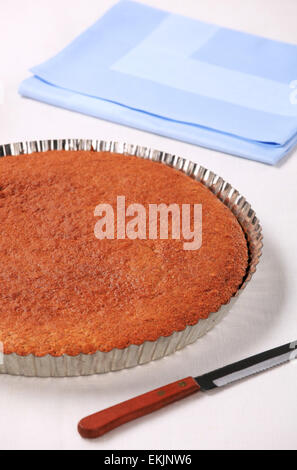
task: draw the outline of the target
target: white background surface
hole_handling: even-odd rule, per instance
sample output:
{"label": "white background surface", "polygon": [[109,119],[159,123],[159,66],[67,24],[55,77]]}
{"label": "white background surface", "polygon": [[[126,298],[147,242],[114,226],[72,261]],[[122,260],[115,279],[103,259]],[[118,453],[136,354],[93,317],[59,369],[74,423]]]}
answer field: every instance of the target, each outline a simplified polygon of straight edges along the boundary
{"label": "white background surface", "polygon": [[[76,430],[76,423],[86,415],[156,387],[189,375],[197,375],[255,353],[297,339],[297,267],[296,218],[297,196],[296,182],[297,172],[297,150],[276,167],[272,167],[160,137],[21,98],[17,92],[18,84],[28,75],[28,69],[56,53],[98,18],[115,2],[107,0],[0,0],[0,79],[4,86],[4,102],[0,107],[0,143],[34,139],[72,137],[126,140],[188,157],[211,169],[225,178],[243,193],[255,209],[262,223],[265,239],[264,254],[254,278],[229,315],[214,330],[194,344],[166,359],[133,369],[93,377],[66,379],[35,379],[18,377],[0,376],[0,449],[202,449],[297,448],[297,361],[288,364],[218,391],[195,395],[152,415],[126,425],[98,440],[89,442],[81,439]],[[297,44],[297,0],[251,0],[247,1],[223,0],[146,0],[148,4],[225,26]]]}

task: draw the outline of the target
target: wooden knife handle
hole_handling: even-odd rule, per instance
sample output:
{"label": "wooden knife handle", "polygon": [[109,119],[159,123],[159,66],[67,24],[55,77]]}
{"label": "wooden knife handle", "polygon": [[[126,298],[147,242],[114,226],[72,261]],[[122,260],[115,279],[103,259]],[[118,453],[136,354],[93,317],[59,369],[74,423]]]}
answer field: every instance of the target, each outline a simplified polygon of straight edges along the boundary
{"label": "wooden knife handle", "polygon": [[96,438],[123,424],[150,413],[178,400],[190,395],[200,390],[200,388],[196,381],[191,377],[186,378],[178,381],[136,397],[111,407],[82,419],[78,425],[78,430],[81,436],[85,438]]}

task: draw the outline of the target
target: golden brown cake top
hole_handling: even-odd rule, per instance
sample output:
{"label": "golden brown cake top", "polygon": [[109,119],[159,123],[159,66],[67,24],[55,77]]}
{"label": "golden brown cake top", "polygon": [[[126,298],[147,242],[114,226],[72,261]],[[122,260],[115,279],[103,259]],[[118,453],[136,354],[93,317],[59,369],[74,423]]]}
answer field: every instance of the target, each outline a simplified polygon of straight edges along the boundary
{"label": "golden brown cake top", "polygon": [[[37,356],[88,353],[104,351],[155,340],[181,330],[216,311],[236,293],[246,272],[248,260],[247,245],[244,234],[234,215],[204,186],[178,171],[164,165],[135,157],[108,153],[51,151],[46,153],[0,158],[0,215],[1,233],[0,244],[1,260],[0,283],[0,339],[4,344],[4,352],[25,355],[32,353]],[[202,204],[202,247],[195,251],[183,250],[183,240],[106,240],[95,239],[94,230],[95,223],[94,210],[98,204],[109,203],[115,208],[118,195],[126,196],[126,204],[141,203],[146,207],[150,204]]]}

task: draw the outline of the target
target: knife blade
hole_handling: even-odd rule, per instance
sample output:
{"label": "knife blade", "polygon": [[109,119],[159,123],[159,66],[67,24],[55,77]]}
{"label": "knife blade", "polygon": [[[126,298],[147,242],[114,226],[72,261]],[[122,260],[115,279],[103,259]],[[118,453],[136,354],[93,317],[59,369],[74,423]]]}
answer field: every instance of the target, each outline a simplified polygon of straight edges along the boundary
{"label": "knife blade", "polygon": [[242,379],[251,375],[253,375],[284,363],[297,357],[297,341],[263,352],[259,354],[229,365],[195,378],[195,379],[200,387],[204,391],[223,386]]}
{"label": "knife blade", "polygon": [[162,387],[126,401],[89,416],[80,421],[78,425],[78,430],[81,436],[85,438],[97,438],[117,427],[128,422],[157,410],[167,405],[199,391],[206,391],[226,385],[292,360],[297,358],[297,341],[295,341],[284,345],[242,360],[205,374],[195,377],[188,377]]}

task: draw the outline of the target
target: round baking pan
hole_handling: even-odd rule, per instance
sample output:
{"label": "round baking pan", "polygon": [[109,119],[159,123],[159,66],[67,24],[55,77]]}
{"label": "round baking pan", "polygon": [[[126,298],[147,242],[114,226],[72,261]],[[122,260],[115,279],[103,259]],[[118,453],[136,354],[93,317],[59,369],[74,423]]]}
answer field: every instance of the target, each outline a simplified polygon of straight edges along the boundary
{"label": "round baking pan", "polygon": [[241,286],[228,303],[220,307],[218,311],[211,313],[207,319],[200,319],[194,326],[188,326],[182,331],[176,332],[167,337],[160,337],[157,341],[151,342],[147,341],[140,345],[132,345],[123,349],[114,349],[108,353],[99,351],[93,354],[80,354],[76,356],[65,355],[58,357],[47,355],[43,357],[37,357],[33,355],[21,356],[15,354],[3,355],[3,364],[0,364],[0,373],[5,374],[45,377],[57,377],[89,375],[119,370],[146,363],[164,357],[177,351],[192,343],[209,331],[224,317],[252,277],[260,258],[262,249],[262,230],[254,211],[244,197],[228,183],[211,171],[182,157],[156,150],[131,144],[123,143],[92,140],[62,139],[16,143],[0,146],[0,157],[11,157],[23,154],[31,154],[37,152],[45,152],[51,150],[109,152],[135,156],[164,164],[181,171],[204,185],[233,212],[243,229],[247,240],[249,255],[249,261],[246,275]]}

